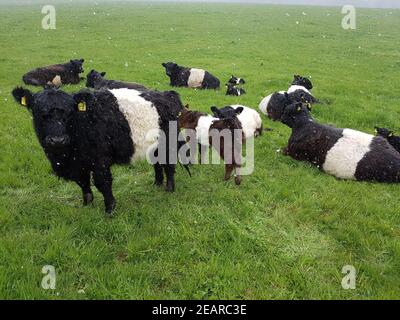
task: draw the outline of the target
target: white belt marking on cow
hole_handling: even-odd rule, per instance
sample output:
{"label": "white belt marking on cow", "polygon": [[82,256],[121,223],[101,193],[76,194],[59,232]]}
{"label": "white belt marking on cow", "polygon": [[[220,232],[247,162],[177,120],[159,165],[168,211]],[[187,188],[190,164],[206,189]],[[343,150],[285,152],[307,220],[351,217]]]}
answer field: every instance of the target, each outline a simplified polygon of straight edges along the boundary
{"label": "white belt marking on cow", "polygon": [[128,122],[131,130],[131,137],[135,147],[135,152],[131,161],[141,160],[146,158],[147,154],[154,150],[154,146],[158,140],[160,131],[159,122],[159,116],[156,108],[151,102],[140,97],[141,92],[130,89],[115,89],[109,91],[118,99],[119,109],[123,114]]}
{"label": "white belt marking on cow", "polygon": [[198,123],[196,129],[197,142],[205,146],[209,146],[209,133],[212,123],[218,119],[211,116],[201,116],[198,121]]}
{"label": "white belt marking on cow", "polygon": [[192,68],[191,70],[190,68],[190,75],[188,79],[188,87],[193,88],[201,88],[202,86],[205,75],[205,70]]}
{"label": "white belt marking on cow", "polygon": [[361,132],[349,129],[343,129],[343,135],[328,152],[323,167],[324,171],[337,177],[343,179],[354,179],[358,164],[367,153],[371,150],[370,146],[374,136]]}

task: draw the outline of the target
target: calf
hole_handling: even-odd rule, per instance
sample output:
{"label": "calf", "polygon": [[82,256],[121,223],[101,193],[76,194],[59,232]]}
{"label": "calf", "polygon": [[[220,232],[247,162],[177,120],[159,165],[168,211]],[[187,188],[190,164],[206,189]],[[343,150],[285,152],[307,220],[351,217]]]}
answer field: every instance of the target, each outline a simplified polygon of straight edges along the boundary
{"label": "calf", "polygon": [[228,82],[229,83],[235,85],[242,85],[246,83],[246,82],[243,78],[239,78],[233,75],[232,76]]}
{"label": "calf", "polygon": [[239,88],[232,84],[228,83],[227,85],[226,83],[227,90],[226,95],[237,96],[241,96],[245,94],[246,94],[246,92],[243,88]]}
{"label": "calf", "polygon": [[242,105],[230,105],[219,109],[215,106],[211,107],[211,111],[213,112],[214,116],[220,119],[228,119],[237,116],[242,128],[245,139],[261,136],[263,130],[263,126],[261,117],[259,113],[253,109]]}
{"label": "calf", "polygon": [[350,129],[340,129],[318,123],[313,120],[308,109],[302,103],[297,103],[287,106],[281,118],[282,122],[292,128],[292,133],[284,153],[297,160],[303,161],[307,161],[317,166],[325,172],[341,179],[348,179],[362,181],[374,181],[388,183],[396,183],[400,182],[400,154],[382,137],[378,137]]}
{"label": "calf", "polygon": [[88,73],[87,78],[86,87],[91,88],[93,88],[97,90],[104,88],[111,89],[116,89],[125,88],[137,90],[141,91],[145,91],[148,90],[145,86],[135,83],[131,83],[123,82],[115,80],[108,80],[103,77],[106,75],[106,72],[101,72],[101,73],[94,70],[92,70]]}
{"label": "calf", "polygon": [[[15,88],[12,93],[15,99],[32,112],[34,127],[39,141],[47,156],[56,175],[67,180],[76,182],[82,188],[84,205],[91,203],[93,199],[90,183],[92,174],[96,188],[103,194],[107,214],[111,214],[116,206],[116,202],[112,192],[112,176],[110,168],[113,164],[127,164],[134,160],[141,159],[152,153],[156,155],[161,148],[166,148],[167,159],[162,163],[154,163],[155,177],[155,185],[162,185],[165,173],[167,180],[167,191],[172,192],[175,187],[174,177],[175,171],[175,163],[171,162],[168,142],[163,143],[159,138],[161,130],[169,137],[169,123],[178,121],[178,115],[183,108],[179,96],[176,92],[150,92],[142,93],[135,90],[124,89],[104,90],[92,92],[85,90],[75,94],[68,94],[60,90],[49,88],[35,94],[23,88]],[[176,136],[178,140],[178,126],[176,125]]]}
{"label": "calf", "polygon": [[[233,172],[235,172],[235,181],[236,185],[241,185],[241,178],[239,170],[241,166],[241,149],[243,141],[243,135],[238,139],[235,130],[239,130],[241,133],[241,125],[236,116],[241,112],[241,109],[237,109],[232,118],[218,119],[207,114],[196,111],[191,111],[185,107],[179,118],[179,127],[182,129],[190,129],[196,131],[196,140],[200,147],[203,146],[211,146],[218,152],[220,156],[225,162],[225,176],[224,178],[227,182],[231,177]],[[228,131],[229,137],[224,136]],[[227,145],[228,150],[224,149]],[[227,141],[224,139],[230,139]]]}
{"label": "calf", "polygon": [[78,84],[82,79],[79,74],[84,72],[83,67],[84,59],[79,60],[70,60],[70,62],[63,64],[59,64],[42,67],[37,68],[25,74],[23,78],[24,83],[28,85],[41,86],[49,85],[50,84],[59,87],[65,84]]}
{"label": "calf", "polygon": [[201,69],[189,68],[183,67],[176,64],[177,63],[169,62],[167,63],[163,63],[162,65],[166,70],[166,74],[170,79],[170,85],[177,87],[185,87],[203,89],[220,89],[220,82],[217,78],[206,71]]}
{"label": "calf", "polygon": [[395,136],[393,132],[388,129],[375,127],[376,134],[384,138],[399,152],[400,152],[400,136]]}

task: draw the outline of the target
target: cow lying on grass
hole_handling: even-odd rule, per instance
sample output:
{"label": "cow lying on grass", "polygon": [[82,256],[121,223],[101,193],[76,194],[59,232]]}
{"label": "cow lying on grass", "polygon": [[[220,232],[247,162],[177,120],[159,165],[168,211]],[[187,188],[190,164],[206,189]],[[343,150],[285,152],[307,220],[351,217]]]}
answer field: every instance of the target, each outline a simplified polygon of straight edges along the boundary
{"label": "cow lying on grass", "polygon": [[105,90],[92,92],[84,90],[76,94],[68,94],[60,90],[49,88],[35,94],[23,88],[15,88],[12,93],[16,100],[32,112],[35,131],[56,175],[65,179],[76,182],[82,188],[84,205],[91,203],[93,199],[90,183],[92,174],[96,188],[103,194],[106,212],[110,215],[116,206],[116,202],[112,192],[112,176],[110,168],[113,164],[127,164],[135,160],[145,158],[150,152],[156,155],[164,147],[166,156],[165,162],[158,161],[154,163],[156,185],[162,185],[165,173],[167,180],[166,191],[173,192],[175,188],[174,176],[175,172],[175,163],[168,157],[176,151],[169,152],[169,145],[168,140],[162,145],[159,138],[160,132],[164,132],[168,138],[170,121],[176,123],[176,139],[178,139],[178,127],[176,122],[183,107],[177,92],[150,92],[142,93],[134,90],[124,89]]}
{"label": "cow lying on grass", "polygon": [[172,62],[171,62],[161,64],[166,70],[166,74],[170,79],[170,85],[177,87],[185,87],[203,89],[216,89],[220,88],[220,81],[214,76],[205,70],[193,68],[188,68],[180,66]]}
{"label": "cow lying on grass", "polygon": [[101,73],[94,70],[91,70],[88,74],[87,76],[86,87],[91,88],[93,88],[97,90],[104,88],[111,89],[116,89],[125,88],[143,91],[147,90],[148,89],[144,86],[136,83],[120,82],[122,81],[112,80],[108,80],[104,78],[106,74],[106,72],[101,72]]}
{"label": "cow lying on grass", "polygon": [[232,75],[228,82],[228,83],[232,84],[236,86],[237,85],[242,85],[246,83],[246,81],[242,78],[237,77],[233,75]]}
{"label": "cow lying on grass", "polygon": [[312,105],[317,103],[320,101],[314,97],[310,91],[313,87],[313,86],[310,80],[304,77],[298,76],[300,75],[295,75],[292,84],[287,91],[281,91],[271,94],[263,99],[260,104],[259,108],[261,112],[267,115],[267,110],[269,109],[280,108],[282,100],[284,102],[286,101],[285,94],[289,94],[289,96],[292,102],[302,102],[307,104],[311,108]]}
{"label": "cow lying on grass", "polygon": [[64,64],[60,64],[52,65],[44,67],[40,67],[31,71],[27,73],[23,76],[23,80],[25,84],[30,85],[38,86],[53,85],[59,87],[66,84],[78,84],[83,78],[80,77],[80,74],[84,72],[83,68],[84,58],[79,60],[70,60],[70,62]]}
{"label": "cow lying on grass", "polygon": [[241,105],[230,105],[219,109],[215,106],[211,107],[211,111],[213,112],[214,116],[220,119],[229,119],[237,116],[242,128],[245,140],[251,138],[260,136],[262,134],[263,128],[262,120],[260,114],[256,111],[248,107]]}
{"label": "cow lying on grass", "polygon": [[393,131],[390,130],[385,128],[381,128],[375,127],[376,134],[379,136],[383,137],[388,140],[389,143],[399,152],[400,152],[400,136],[395,136]]}
{"label": "cow lying on grass", "polygon": [[247,94],[246,93],[245,89],[236,87],[237,86],[230,83],[228,83],[227,85],[226,83],[227,90],[226,95],[237,96],[241,96],[245,94]]}
{"label": "cow lying on grass", "polygon": [[340,129],[315,122],[312,118],[308,109],[302,103],[295,103],[286,107],[280,120],[292,129],[292,133],[284,153],[297,160],[303,161],[307,161],[317,166],[325,172],[341,179],[348,179],[362,181],[374,181],[388,183],[396,183],[400,182],[400,154],[390,145],[386,139],[382,137],[378,137],[350,129]]}
{"label": "cow lying on grass", "polygon": [[275,93],[268,97],[263,100],[259,107],[261,112],[268,116],[271,119],[275,121],[280,119],[283,113],[286,106],[297,102],[304,103],[311,112],[312,104],[310,101],[310,96],[308,96],[306,92],[297,91],[289,94],[286,92],[279,92]]}
{"label": "cow lying on grass", "polygon": [[188,129],[195,130],[196,134],[196,140],[201,150],[203,146],[207,147],[211,146],[218,152],[220,156],[225,162],[225,180],[229,180],[231,177],[233,172],[235,172],[235,181],[236,185],[241,185],[241,178],[239,170],[241,166],[241,154],[243,139],[241,124],[236,116],[243,110],[239,108],[234,112],[234,117],[219,119],[205,113],[194,111],[190,111],[186,106],[179,117],[179,127],[182,129]]}

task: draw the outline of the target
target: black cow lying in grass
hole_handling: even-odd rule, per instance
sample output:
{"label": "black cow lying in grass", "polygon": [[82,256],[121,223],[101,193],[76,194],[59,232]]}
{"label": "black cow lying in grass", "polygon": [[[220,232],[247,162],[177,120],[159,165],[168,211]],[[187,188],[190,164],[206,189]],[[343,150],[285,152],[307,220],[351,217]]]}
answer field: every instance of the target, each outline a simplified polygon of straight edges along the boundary
{"label": "black cow lying in grass", "polygon": [[400,152],[400,136],[395,136],[393,131],[390,130],[385,128],[380,128],[376,127],[375,130],[377,135],[380,136],[381,136],[388,140],[389,143],[399,152]]}
{"label": "black cow lying in grass", "polygon": [[59,87],[65,84],[78,84],[83,78],[79,75],[84,72],[83,68],[84,58],[79,60],[70,60],[70,62],[64,64],[60,64],[52,65],[44,67],[40,67],[31,71],[27,73],[23,76],[23,80],[25,84],[30,85],[38,86],[53,85]]}
{"label": "black cow lying in grass", "polygon": [[227,82],[236,86],[237,85],[242,85],[246,83],[246,82],[243,78],[239,78],[233,75],[232,75],[229,81]]}
{"label": "black cow lying in grass", "polygon": [[94,70],[92,70],[88,73],[87,78],[86,87],[91,88],[93,88],[97,90],[104,88],[111,89],[116,89],[125,88],[143,91],[144,91],[148,89],[144,86],[136,83],[133,83],[123,82],[115,80],[108,80],[103,77],[106,75],[106,72],[101,72],[101,73]]}
{"label": "black cow lying in grass", "polygon": [[296,91],[289,94],[286,92],[279,92],[275,93],[263,100],[259,107],[261,111],[271,119],[275,121],[280,119],[282,117],[284,110],[286,106],[297,102],[304,103],[307,107],[309,111],[311,111],[312,105],[312,97],[306,93],[301,91]]}
{"label": "black cow lying in grass", "polygon": [[362,181],[374,181],[388,183],[400,183],[400,154],[390,145],[386,139],[350,129],[340,129],[315,122],[312,118],[308,109],[302,103],[295,103],[286,107],[280,120],[285,124],[292,128],[292,133],[284,153],[297,160],[303,161],[307,161],[317,166],[325,172],[341,179],[348,179]]}
{"label": "black cow lying in grass", "polygon": [[56,175],[65,179],[76,182],[82,188],[84,205],[91,203],[93,199],[90,183],[92,173],[96,188],[103,194],[107,214],[111,214],[117,204],[112,192],[112,176],[110,168],[113,164],[127,164],[137,159],[141,159],[153,151],[155,156],[163,147],[166,155],[165,161],[154,162],[155,176],[156,185],[162,185],[165,173],[167,180],[167,191],[173,192],[175,188],[174,178],[176,162],[171,161],[170,155],[178,152],[169,148],[169,142],[164,140],[164,144],[160,143],[159,135],[162,130],[168,138],[170,121],[176,123],[176,136],[178,140],[178,126],[176,122],[183,108],[179,95],[175,92],[149,92],[143,93],[133,90],[125,89],[105,90],[92,92],[84,90],[76,94],[68,94],[60,90],[49,88],[35,94],[23,88],[15,88],[12,93],[15,99],[32,112],[35,131]]}
{"label": "black cow lying in grass", "polygon": [[180,66],[172,62],[171,62],[161,64],[166,70],[166,74],[170,79],[170,85],[177,87],[185,87],[203,89],[216,89],[220,88],[220,81],[214,76],[205,70],[192,68],[188,68]]}
{"label": "black cow lying in grass", "polygon": [[239,88],[234,85],[230,83],[228,83],[227,85],[226,83],[227,90],[226,95],[237,96],[241,96],[245,94],[246,94],[246,92],[243,88]]}

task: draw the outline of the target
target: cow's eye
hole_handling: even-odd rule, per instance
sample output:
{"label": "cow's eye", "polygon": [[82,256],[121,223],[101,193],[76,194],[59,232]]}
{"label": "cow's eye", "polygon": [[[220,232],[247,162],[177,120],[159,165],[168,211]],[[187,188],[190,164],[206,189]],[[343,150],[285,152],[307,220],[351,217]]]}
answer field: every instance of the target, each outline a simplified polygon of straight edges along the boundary
{"label": "cow's eye", "polygon": [[49,114],[43,114],[42,117],[43,120],[49,120],[51,118]]}

